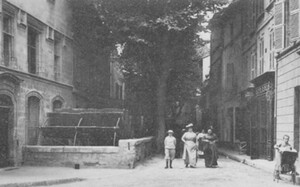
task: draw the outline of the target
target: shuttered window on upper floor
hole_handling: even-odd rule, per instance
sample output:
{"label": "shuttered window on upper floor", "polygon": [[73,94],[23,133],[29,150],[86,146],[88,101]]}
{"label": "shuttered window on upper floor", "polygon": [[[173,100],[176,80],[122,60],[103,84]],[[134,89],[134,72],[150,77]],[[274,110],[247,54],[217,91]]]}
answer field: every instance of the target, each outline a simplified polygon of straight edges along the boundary
{"label": "shuttered window on upper floor", "polygon": [[299,37],[299,19],[300,13],[299,0],[291,0],[289,1],[290,17],[290,23],[289,28],[290,36],[291,40],[293,40]]}
{"label": "shuttered window on upper floor", "polygon": [[275,23],[274,29],[275,37],[275,50],[280,50],[283,48],[284,48],[284,13],[284,1],[282,0],[276,0],[275,5],[275,13],[274,17]]}

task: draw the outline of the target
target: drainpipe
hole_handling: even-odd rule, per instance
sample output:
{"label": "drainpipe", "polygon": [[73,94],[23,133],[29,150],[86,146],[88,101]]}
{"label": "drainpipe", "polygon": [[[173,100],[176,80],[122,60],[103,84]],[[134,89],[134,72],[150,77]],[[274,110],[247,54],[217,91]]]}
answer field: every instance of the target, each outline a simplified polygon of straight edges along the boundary
{"label": "drainpipe", "polygon": [[275,84],[274,93],[274,130],[273,143],[276,142],[277,138],[277,97],[278,81],[278,62],[276,57],[275,61],[276,60],[275,76],[275,82],[274,86]]}

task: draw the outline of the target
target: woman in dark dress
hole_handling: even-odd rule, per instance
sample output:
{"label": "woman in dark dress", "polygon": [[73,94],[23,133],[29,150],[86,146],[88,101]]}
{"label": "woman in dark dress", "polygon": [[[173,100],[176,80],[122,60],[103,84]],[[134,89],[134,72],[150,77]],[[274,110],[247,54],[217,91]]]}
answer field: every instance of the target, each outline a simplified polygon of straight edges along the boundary
{"label": "woman in dark dress", "polygon": [[205,147],[204,145],[204,150],[205,166],[209,168],[213,168],[217,167],[218,163],[217,162],[218,156],[217,149],[216,145],[217,137],[212,131],[212,129],[208,129],[207,134],[203,136],[203,141],[206,142]]}

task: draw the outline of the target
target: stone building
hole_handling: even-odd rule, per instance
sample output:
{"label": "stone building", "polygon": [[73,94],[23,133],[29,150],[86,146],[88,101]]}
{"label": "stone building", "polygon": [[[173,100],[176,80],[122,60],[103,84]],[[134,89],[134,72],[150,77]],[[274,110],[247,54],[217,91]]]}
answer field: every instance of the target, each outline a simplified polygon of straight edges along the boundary
{"label": "stone building", "polygon": [[[221,77],[221,85],[215,85],[211,83],[211,87],[215,87],[221,96],[220,100],[213,99],[212,103],[215,102],[218,109],[214,111],[218,116],[219,125],[221,140],[234,145],[242,142],[246,142],[248,147],[247,153],[253,158],[261,158],[271,160],[273,156],[274,132],[274,101],[275,61],[274,53],[275,51],[273,10],[274,12],[274,1],[262,0],[240,0],[232,2],[229,6],[219,13],[214,16],[212,23],[212,46],[220,45],[218,49],[212,49],[211,57],[212,59],[212,66],[210,76],[216,74]],[[215,69],[213,66],[216,58],[220,59],[221,68]],[[215,36],[221,31],[220,37]]]}
{"label": "stone building", "polygon": [[242,67],[243,63],[242,48],[242,20],[243,4],[239,1],[234,2],[227,8],[221,12],[215,15],[211,23],[212,34],[211,39],[211,64],[209,86],[209,91],[208,91],[210,99],[209,115],[212,120],[212,125],[219,129],[220,134],[220,139],[224,142],[234,143],[239,139],[237,131],[237,114],[241,104],[240,89],[243,88],[242,84],[243,79],[240,78],[244,75]]}
{"label": "stone building", "polygon": [[273,159],[274,131],[274,83],[275,79],[274,34],[274,1],[269,1],[265,0],[263,1],[257,1],[252,3],[252,7],[255,7],[252,14],[252,25],[254,29],[255,37],[255,47],[251,54],[251,57],[248,57],[249,62],[251,62],[250,71],[250,81],[254,86],[254,96],[251,101],[251,124],[250,128],[251,138],[250,136],[251,154],[252,158],[261,158],[271,160]]}
{"label": "stone building", "polygon": [[1,53],[0,58],[0,163],[0,167],[18,165],[22,163],[22,147],[25,145],[33,145],[37,144],[39,126],[46,124],[46,113],[59,108],[73,107],[75,105],[72,92],[73,90],[73,53],[71,23],[72,12],[68,1],[42,0],[0,0],[0,10],[2,14],[0,28],[1,33],[0,38]]}
{"label": "stone building", "polygon": [[278,52],[277,59],[276,102],[276,136],[278,141],[283,139],[282,138],[284,134],[290,135],[290,142],[299,152],[300,148],[300,139],[299,137],[300,133],[299,126],[300,112],[299,108],[300,104],[300,62],[300,17],[300,7],[299,0],[277,0],[275,4],[275,31],[276,51]]}

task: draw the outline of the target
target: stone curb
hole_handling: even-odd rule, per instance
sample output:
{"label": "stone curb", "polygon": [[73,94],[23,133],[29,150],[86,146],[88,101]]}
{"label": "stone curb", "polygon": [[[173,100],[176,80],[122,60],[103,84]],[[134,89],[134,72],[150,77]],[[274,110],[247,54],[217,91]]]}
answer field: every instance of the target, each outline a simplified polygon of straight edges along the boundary
{"label": "stone curb", "polygon": [[40,186],[47,186],[61,184],[69,183],[78,182],[85,180],[86,179],[80,178],[69,178],[67,179],[48,180],[42,181],[30,182],[18,183],[2,184],[0,184],[0,187],[23,187]]}
{"label": "stone curb", "polygon": [[236,161],[249,166],[257,169],[261,169],[267,172],[272,173],[274,172],[272,171],[266,170],[256,166],[254,163],[246,159],[242,159],[236,156],[229,154],[224,151],[220,150],[222,151],[219,150],[218,152],[219,154],[229,158],[232,160]]}
{"label": "stone curb", "polygon": [[[256,165],[252,162],[246,159],[242,159],[238,157],[231,154],[226,153],[226,151],[220,150],[218,150],[218,152],[219,154],[224,156],[230,159],[241,163],[257,169],[259,169],[269,173],[273,175],[274,170],[270,171],[269,169],[266,169],[262,167],[260,167]],[[282,180],[287,182],[291,182],[291,178],[288,176],[281,176],[281,178]],[[297,181],[296,182],[297,184]]]}

